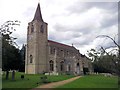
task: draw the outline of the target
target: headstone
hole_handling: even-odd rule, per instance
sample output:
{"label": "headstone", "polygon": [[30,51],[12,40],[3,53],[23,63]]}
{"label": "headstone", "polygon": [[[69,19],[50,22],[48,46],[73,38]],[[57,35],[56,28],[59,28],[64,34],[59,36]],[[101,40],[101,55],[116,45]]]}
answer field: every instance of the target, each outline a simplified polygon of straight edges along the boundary
{"label": "headstone", "polygon": [[24,79],[24,75],[21,75],[21,79],[23,80]]}
{"label": "headstone", "polygon": [[13,69],[12,76],[12,80],[15,80],[15,71]]}
{"label": "headstone", "polygon": [[7,69],[6,74],[6,80],[8,80],[9,75],[9,71]]}

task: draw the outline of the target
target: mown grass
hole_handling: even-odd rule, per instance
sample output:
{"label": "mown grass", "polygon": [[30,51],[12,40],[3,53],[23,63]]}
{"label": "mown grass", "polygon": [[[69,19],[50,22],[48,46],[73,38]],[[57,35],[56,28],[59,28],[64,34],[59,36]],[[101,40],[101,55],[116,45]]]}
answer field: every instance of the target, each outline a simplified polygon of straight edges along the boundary
{"label": "mown grass", "polygon": [[84,76],[72,82],[59,87],[56,88],[118,88],[118,78],[113,76],[114,77],[107,77],[100,75],[92,75],[88,76]]}
{"label": "mown grass", "polygon": [[[5,74],[2,78],[2,88],[30,88],[28,89],[36,87],[42,84],[43,84],[41,80],[41,77],[45,75],[35,74],[37,75],[31,74],[26,74],[18,72],[15,74],[15,79],[13,82],[11,78],[11,73],[9,79],[10,80],[5,80]],[[51,76],[47,76],[49,82],[54,82],[63,80],[68,79],[74,77],[73,75],[60,75],[56,76],[52,75]],[[22,81],[21,76],[22,75],[26,76],[25,77]]]}

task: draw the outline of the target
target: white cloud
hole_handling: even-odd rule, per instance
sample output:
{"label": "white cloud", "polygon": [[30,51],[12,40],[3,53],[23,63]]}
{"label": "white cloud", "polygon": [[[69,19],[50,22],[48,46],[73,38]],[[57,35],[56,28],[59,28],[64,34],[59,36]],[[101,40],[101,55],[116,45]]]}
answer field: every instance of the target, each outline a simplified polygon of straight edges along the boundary
{"label": "white cloud", "polygon": [[[69,45],[73,44],[72,43],[83,53],[87,53],[85,52],[91,48],[94,48],[100,44],[99,40],[96,40],[96,36],[103,34],[105,35],[109,35],[113,37],[117,32],[118,28],[117,27],[117,8],[116,3],[107,3],[107,1],[104,5],[104,2],[100,3],[95,3],[97,4],[91,3],[82,3],[78,0],[40,0],[40,3],[43,19],[44,21],[48,23],[48,31],[49,39],[50,39],[68,44]],[[19,45],[21,45],[26,42],[27,30],[27,26],[28,22],[32,21],[37,5],[37,4],[39,1],[39,0],[0,0],[0,9],[1,13],[0,18],[1,18],[0,23],[1,26],[5,21],[10,20],[16,20],[16,19],[21,21],[21,25],[13,35],[19,39],[17,41]],[[109,42],[105,44],[105,46],[109,44]]]}

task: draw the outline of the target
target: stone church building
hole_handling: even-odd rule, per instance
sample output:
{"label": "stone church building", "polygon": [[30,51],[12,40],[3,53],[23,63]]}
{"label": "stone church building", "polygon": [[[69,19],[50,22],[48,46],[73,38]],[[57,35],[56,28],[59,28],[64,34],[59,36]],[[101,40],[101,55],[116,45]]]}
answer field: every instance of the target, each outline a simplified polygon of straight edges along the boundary
{"label": "stone church building", "polygon": [[28,23],[27,34],[27,39],[26,52],[25,69],[25,73],[30,74],[35,74],[44,73],[44,72],[48,73],[69,74],[73,74],[78,75],[83,74],[84,67],[85,68],[87,68],[89,72],[90,70],[91,65],[89,60],[88,59],[85,55],[80,54],[79,50],[78,50],[73,46],[71,46],[54,41],[50,40],[48,40],[48,24],[43,20],[40,7],[40,4],[38,4],[34,17],[32,21]]}

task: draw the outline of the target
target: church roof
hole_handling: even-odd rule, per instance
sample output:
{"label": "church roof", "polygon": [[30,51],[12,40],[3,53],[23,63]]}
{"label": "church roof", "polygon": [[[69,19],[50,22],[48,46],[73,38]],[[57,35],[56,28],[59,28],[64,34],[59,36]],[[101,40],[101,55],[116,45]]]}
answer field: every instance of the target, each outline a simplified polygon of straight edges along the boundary
{"label": "church roof", "polygon": [[43,21],[41,11],[39,2],[34,16],[33,22],[34,20]]}
{"label": "church roof", "polygon": [[71,46],[57,42],[56,41],[48,40],[48,44],[49,43],[56,46],[66,48],[66,49],[77,50],[74,46]]}

